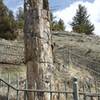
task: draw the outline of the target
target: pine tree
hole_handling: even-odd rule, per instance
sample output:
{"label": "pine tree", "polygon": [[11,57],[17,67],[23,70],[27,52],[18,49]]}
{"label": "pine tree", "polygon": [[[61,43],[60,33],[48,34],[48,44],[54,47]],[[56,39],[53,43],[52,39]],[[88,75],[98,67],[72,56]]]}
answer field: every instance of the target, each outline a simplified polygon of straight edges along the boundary
{"label": "pine tree", "polygon": [[73,18],[73,22],[71,24],[72,28],[74,32],[83,33],[88,34],[86,35],[93,34],[94,29],[94,25],[92,24],[91,23],[88,18],[89,18],[89,15],[87,13],[87,8],[86,10],[85,6],[80,5],[79,4],[78,9],[75,16]]}
{"label": "pine tree", "polygon": [[24,25],[24,9],[21,7],[19,7],[18,10],[18,12],[16,16],[17,16],[17,28],[22,29],[23,29]]}
{"label": "pine tree", "polygon": [[13,12],[11,11],[4,5],[3,0],[0,0],[0,37],[8,40],[9,39],[13,40],[14,39],[18,36],[16,35],[18,34],[14,33],[16,27],[16,23],[13,15]]}
{"label": "pine tree", "polygon": [[65,29],[65,27],[64,22],[61,18],[58,22],[59,31],[64,31]]}
{"label": "pine tree", "polygon": [[58,21],[55,20],[56,16],[55,18],[51,12],[50,16],[51,20],[50,27],[52,31],[65,31],[65,27],[64,22],[62,19],[58,19],[60,20]]}

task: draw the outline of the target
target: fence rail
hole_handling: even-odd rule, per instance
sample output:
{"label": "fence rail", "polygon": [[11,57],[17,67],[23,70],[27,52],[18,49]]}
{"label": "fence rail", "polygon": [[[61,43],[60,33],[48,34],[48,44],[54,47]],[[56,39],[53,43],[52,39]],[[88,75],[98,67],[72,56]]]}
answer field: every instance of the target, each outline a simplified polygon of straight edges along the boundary
{"label": "fence rail", "polygon": [[[5,92],[2,96],[0,93],[0,97],[3,96],[4,96],[7,98],[3,100],[28,100],[29,93],[33,93],[34,94],[34,98],[36,98],[38,94],[44,94],[41,96],[47,95],[45,94],[49,94],[48,97],[48,99],[46,100],[100,100],[100,93],[94,93],[84,92],[80,92],[78,88],[78,82],[76,78],[74,78],[73,83],[73,91],[62,91],[58,90],[60,91],[49,90],[45,90],[31,89],[27,89],[25,84],[25,89],[22,89],[16,88],[2,79],[0,79],[0,89],[5,89],[6,87],[6,94]],[[15,93],[16,94],[11,97],[10,95],[11,91],[11,89],[14,90]],[[67,96],[70,95],[69,97]],[[33,99],[36,100],[38,99]],[[43,98],[42,100],[44,100]],[[1,100],[1,97],[0,99]]]}

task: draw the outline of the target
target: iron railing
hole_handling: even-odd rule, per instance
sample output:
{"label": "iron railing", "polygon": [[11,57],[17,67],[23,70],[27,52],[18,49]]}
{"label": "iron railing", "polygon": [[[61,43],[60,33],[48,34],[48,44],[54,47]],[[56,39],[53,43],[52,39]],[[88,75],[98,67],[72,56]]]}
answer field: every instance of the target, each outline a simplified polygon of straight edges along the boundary
{"label": "iron railing", "polygon": [[[33,93],[34,97],[34,100],[36,100],[38,94],[42,94],[42,96],[47,95],[48,95],[48,100],[100,100],[100,93],[91,93],[83,92],[79,92],[77,81],[73,81],[73,91],[65,91],[67,90],[63,91],[60,91],[46,90],[28,89],[27,89],[26,85],[24,89],[22,89],[16,88],[2,79],[0,79],[0,89],[4,90],[7,92],[0,91],[0,93],[2,92],[4,93],[0,94],[0,100],[30,100],[28,99],[29,93]],[[14,93],[11,97],[11,92],[15,92],[15,95]],[[5,99],[1,99],[1,97],[5,97]]]}

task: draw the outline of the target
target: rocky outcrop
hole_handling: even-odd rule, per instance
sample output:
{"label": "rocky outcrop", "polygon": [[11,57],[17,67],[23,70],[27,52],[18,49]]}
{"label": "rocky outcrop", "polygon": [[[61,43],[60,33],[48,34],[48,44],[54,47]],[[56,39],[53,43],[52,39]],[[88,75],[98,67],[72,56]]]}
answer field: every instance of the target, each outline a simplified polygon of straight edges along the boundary
{"label": "rocky outcrop", "polygon": [[84,34],[80,34],[71,32],[59,32],[55,33],[54,31],[53,36],[53,41],[55,44],[55,49],[54,53],[55,57],[53,58],[57,59],[55,58],[62,60],[64,65],[69,65],[67,64],[71,63],[78,67],[82,67],[83,69],[83,65],[87,70],[87,68],[93,72],[100,75],[99,72],[100,74],[100,65],[99,67],[100,63],[100,37],[94,35],[90,35],[88,36]]}
{"label": "rocky outcrop", "polygon": [[[56,78],[60,76],[62,80],[64,75],[65,76],[71,76],[73,72],[70,71],[70,74],[68,71],[69,65],[70,63],[74,65],[76,70],[76,67],[80,67],[83,71],[83,68],[87,70],[88,67],[90,71],[95,73],[96,74],[100,75],[99,72],[100,74],[100,38],[98,36],[92,35],[88,36],[84,34],[80,34],[71,32],[56,32],[52,33],[52,46],[54,58],[54,63],[56,67],[56,70],[54,71],[55,77]],[[18,64],[23,64],[24,62],[24,43],[22,40],[21,42],[17,41],[10,41],[2,40],[1,38],[0,43],[0,66],[4,66],[1,64],[6,64],[5,66],[9,64],[13,64],[11,65]],[[57,73],[61,72],[59,73],[65,73],[65,75],[59,74]],[[41,63],[43,62],[45,61],[41,61]],[[82,76],[81,74],[80,72],[80,76]],[[46,61],[47,62],[50,60]],[[66,78],[69,79],[68,77]],[[67,72],[67,75],[66,74]],[[56,76],[57,74],[57,77]]]}
{"label": "rocky outcrop", "polygon": [[1,39],[0,40],[0,63],[5,64],[14,64],[12,65],[16,64],[20,64],[24,63],[24,44],[22,40],[21,42],[15,41],[9,41]]}
{"label": "rocky outcrop", "polygon": [[[62,60],[62,62],[61,63],[65,64],[63,65],[68,65],[69,61],[69,59],[72,60],[73,63],[79,66],[79,65],[83,65],[88,67],[96,71],[96,72],[100,72],[100,66],[99,68],[100,60],[100,38],[98,36],[92,35],[88,36],[84,34],[80,34],[71,32],[55,32],[53,33],[52,34],[52,38],[54,45],[52,45],[53,52],[54,56],[54,60],[56,58]],[[21,42],[17,41],[9,41],[1,39],[0,40],[0,63],[16,64],[20,64],[24,63],[24,43],[22,40]],[[42,41],[45,42],[45,41],[46,40]],[[50,60],[46,61],[47,62]],[[45,61],[40,61],[43,62]]]}
{"label": "rocky outcrop", "polygon": [[[52,33],[52,39],[54,43],[54,45],[52,45],[53,53],[55,56],[54,58],[60,59],[63,61],[60,63],[65,63],[63,64],[68,65],[69,61],[69,57],[76,65],[83,65],[88,67],[98,72],[100,72],[100,66],[99,68],[100,60],[100,38],[98,36],[92,35],[88,36],[84,34],[73,33],[67,32],[56,32]],[[24,63],[24,43],[23,41],[19,42],[20,41],[9,41],[0,39],[0,63],[18,64]],[[43,62],[42,60],[41,62]],[[47,60],[46,62],[48,62]],[[44,41],[45,43],[45,40]]]}

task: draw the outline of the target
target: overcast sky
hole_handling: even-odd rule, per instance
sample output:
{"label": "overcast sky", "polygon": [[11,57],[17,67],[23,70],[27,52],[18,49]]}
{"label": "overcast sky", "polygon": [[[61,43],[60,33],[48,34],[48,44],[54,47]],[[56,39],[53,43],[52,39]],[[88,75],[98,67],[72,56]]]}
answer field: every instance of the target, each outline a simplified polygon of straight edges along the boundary
{"label": "overcast sky", "polygon": [[[90,14],[90,21],[95,25],[95,29],[94,33],[98,35],[100,35],[100,27],[99,29],[100,25],[100,0],[49,0],[50,2],[50,6],[52,9],[56,9],[54,12],[54,14],[58,19],[61,18],[64,20],[66,26],[66,30],[71,31],[71,26],[69,24],[71,23],[72,19],[76,12],[76,10],[79,4],[85,5],[86,9],[87,7],[88,14]],[[15,12],[16,12],[17,8],[23,5],[23,0],[4,0],[5,4],[12,10]]]}

